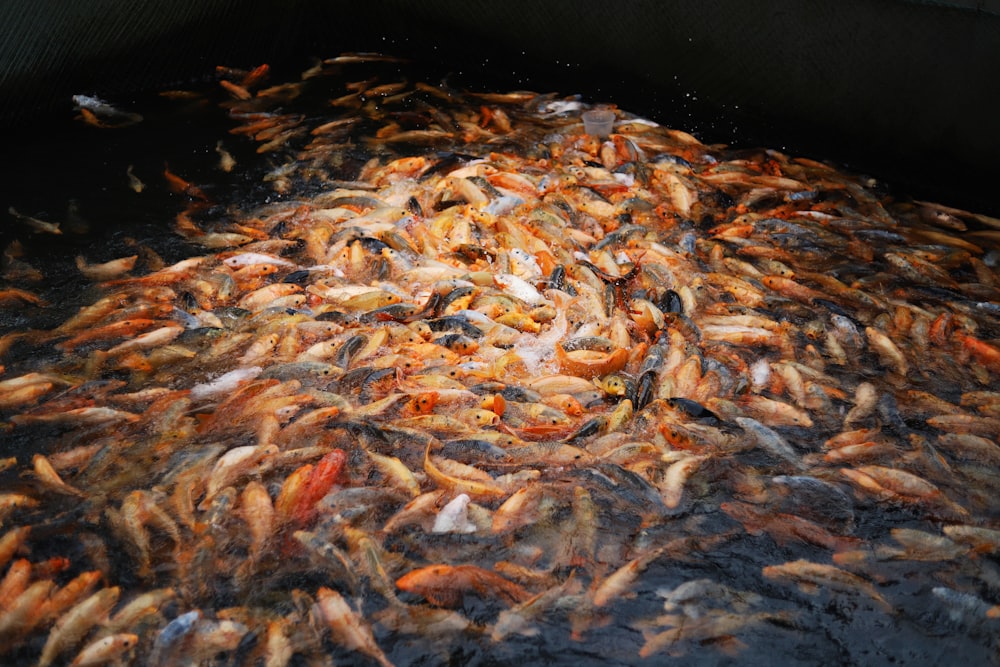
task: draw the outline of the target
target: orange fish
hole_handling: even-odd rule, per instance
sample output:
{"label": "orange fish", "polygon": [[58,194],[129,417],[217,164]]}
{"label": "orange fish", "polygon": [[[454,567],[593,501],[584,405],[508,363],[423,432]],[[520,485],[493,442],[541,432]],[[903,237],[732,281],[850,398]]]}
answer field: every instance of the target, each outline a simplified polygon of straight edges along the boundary
{"label": "orange fish", "polygon": [[448,607],[460,606],[464,593],[473,592],[485,598],[498,598],[509,604],[521,603],[532,597],[531,593],[520,586],[496,573],[469,564],[459,565],[437,564],[414,570],[399,578],[395,584],[402,590],[421,595],[433,604]]}
{"label": "orange fish", "polygon": [[127,337],[146,330],[158,325],[163,326],[168,322],[144,318],[134,318],[111,323],[105,326],[85,331],[57,345],[58,349],[69,352],[84,344],[99,341]]}
{"label": "orange fish", "polygon": [[165,165],[163,173],[170,191],[176,194],[180,194],[206,202],[210,201],[202,189],[170,171],[169,166]]}
{"label": "orange fish", "polygon": [[314,505],[327,494],[342,472],[346,459],[346,453],[341,449],[335,449],[321,459],[311,471],[304,484],[302,491],[298,496],[292,510],[293,521],[300,525],[307,524],[315,513]]}
{"label": "orange fish", "polygon": [[954,338],[961,344],[962,348],[974,358],[976,362],[987,368],[994,373],[1000,374],[1000,349],[994,346],[984,342],[974,337],[957,331]]}
{"label": "orange fish", "polygon": [[765,532],[779,545],[784,546],[798,542],[803,542],[835,550],[850,549],[856,548],[860,542],[858,538],[838,536],[831,533],[823,527],[797,515],[770,512],[762,508],[758,508],[746,503],[736,502],[724,502],[719,506],[726,514],[743,525],[750,534]]}

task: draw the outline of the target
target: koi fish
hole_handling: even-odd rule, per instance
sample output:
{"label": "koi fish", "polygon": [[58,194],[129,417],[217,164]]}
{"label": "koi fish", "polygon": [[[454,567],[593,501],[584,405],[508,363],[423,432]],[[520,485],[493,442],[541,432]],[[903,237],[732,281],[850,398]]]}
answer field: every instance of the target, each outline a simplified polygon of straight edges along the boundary
{"label": "koi fish", "polygon": [[56,235],[61,235],[60,223],[52,223],[29,216],[20,214],[12,205],[8,210],[9,214],[28,226],[34,233],[46,233]]}
{"label": "koi fish", "polygon": [[530,593],[515,583],[493,572],[471,565],[463,565],[455,566],[439,564],[413,570],[397,580],[396,585],[402,590],[422,595],[432,603],[440,606],[453,607],[457,606],[466,592],[473,592],[487,598],[498,598],[508,603],[523,603],[531,597]]}
{"label": "koi fish", "polygon": [[763,575],[768,578],[795,583],[805,593],[815,595],[825,589],[836,593],[861,596],[873,601],[880,609],[892,615],[897,611],[875,588],[871,583],[858,576],[833,566],[799,559],[779,565],[766,566],[763,570]]}
{"label": "koi fish", "polygon": [[[615,131],[604,140],[580,130],[581,100],[531,92],[477,93],[399,79],[397,61],[377,55],[348,54],[311,67],[302,80],[261,88],[271,68],[219,68],[216,94],[170,98],[217,102],[247,156],[237,164],[226,138],[205,154],[233,178],[197,185],[164,166],[165,186],[179,197],[169,249],[125,239],[135,254],[92,265],[99,250],[80,249],[79,275],[98,284],[66,291],[29,265],[40,244],[10,244],[3,253],[0,430],[16,446],[0,464],[7,485],[0,497],[0,662],[170,664],[323,662],[331,644],[385,666],[401,635],[451,658],[520,635],[572,638],[582,652],[608,658],[607,646],[626,646],[616,661],[717,649],[734,656],[763,637],[777,660],[807,639],[796,628],[822,625],[851,605],[872,609],[889,633],[906,617],[941,614],[960,650],[1000,614],[983,592],[995,588],[995,490],[1000,484],[1000,393],[992,390],[1000,364],[996,219],[896,196],[823,163],[765,149],[732,151],[615,109]],[[666,561],[714,567],[737,555],[769,585],[836,597],[833,606],[739,590],[733,578],[687,580]],[[62,227],[12,211],[16,231],[57,234],[80,229],[71,211]],[[827,559],[787,561],[745,549],[745,533],[781,552],[826,551]],[[102,128],[134,119],[81,98],[80,118]],[[675,580],[657,617],[636,618],[664,571]],[[622,642],[610,615],[627,618],[636,642]],[[236,204],[227,189],[230,181],[255,193]],[[897,579],[930,597],[898,595]],[[896,646],[885,644],[886,660],[904,658]],[[454,609],[475,598],[469,619]]]}
{"label": "koi fish", "polygon": [[144,117],[137,113],[121,110],[99,98],[81,94],[71,96],[76,109],[82,112],[85,121],[89,124],[104,128],[119,128],[134,125],[142,121]]}

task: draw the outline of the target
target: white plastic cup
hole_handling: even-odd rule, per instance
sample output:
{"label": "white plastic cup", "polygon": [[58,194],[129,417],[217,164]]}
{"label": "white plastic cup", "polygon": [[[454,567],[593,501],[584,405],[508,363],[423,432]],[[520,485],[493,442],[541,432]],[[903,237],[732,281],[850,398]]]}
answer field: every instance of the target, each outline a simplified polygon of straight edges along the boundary
{"label": "white plastic cup", "polygon": [[583,113],[582,117],[585,133],[604,139],[611,133],[616,116],[614,111],[609,109],[593,109]]}

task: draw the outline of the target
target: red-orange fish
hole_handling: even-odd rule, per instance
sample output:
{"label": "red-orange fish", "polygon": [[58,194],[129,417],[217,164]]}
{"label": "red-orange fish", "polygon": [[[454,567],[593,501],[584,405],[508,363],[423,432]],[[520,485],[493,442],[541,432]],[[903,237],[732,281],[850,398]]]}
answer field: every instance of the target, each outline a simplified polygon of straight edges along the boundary
{"label": "red-orange fish", "polygon": [[472,592],[486,598],[498,598],[510,604],[523,602],[532,597],[531,593],[520,586],[496,573],[469,564],[459,565],[437,564],[414,570],[399,578],[395,584],[402,590],[421,595],[433,604],[448,607],[458,607],[465,593]]}

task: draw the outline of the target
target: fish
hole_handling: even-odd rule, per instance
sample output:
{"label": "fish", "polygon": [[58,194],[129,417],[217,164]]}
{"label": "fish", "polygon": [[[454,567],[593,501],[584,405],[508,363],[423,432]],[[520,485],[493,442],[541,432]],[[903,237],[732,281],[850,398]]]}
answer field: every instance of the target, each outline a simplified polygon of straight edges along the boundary
{"label": "fish", "polygon": [[231,172],[236,166],[236,159],[224,148],[221,139],[215,144],[215,150],[219,157],[219,169],[226,173]]}
{"label": "fish", "polygon": [[371,630],[361,617],[348,604],[341,594],[322,586],[317,592],[317,601],[314,609],[317,615],[331,630],[335,635],[337,640],[350,649],[364,653],[384,667],[391,667],[393,664],[378,645]]}
{"label": "fish", "polygon": [[571,572],[564,582],[533,596],[527,600],[499,613],[496,621],[491,628],[490,638],[495,642],[503,641],[508,635],[515,633],[526,636],[537,636],[541,631],[532,623],[554,607],[571,605],[579,602],[576,598],[578,594],[580,583]]}
{"label": "fish", "polygon": [[0,304],[29,304],[43,307],[49,305],[46,301],[37,295],[29,291],[17,288],[7,288],[0,290]]}
{"label": "fish", "polygon": [[464,593],[473,592],[487,598],[495,597],[508,603],[523,603],[533,596],[519,585],[493,572],[471,565],[454,566],[443,564],[436,564],[413,570],[396,580],[396,584],[399,589],[421,595],[432,603],[440,606],[453,607],[459,604]]}
{"label": "fish", "polygon": [[161,607],[176,597],[176,592],[171,588],[155,589],[141,593],[125,604],[111,615],[104,627],[102,633],[106,633],[111,635],[120,634],[123,629],[138,626],[139,621],[144,618],[158,615]]}
{"label": "fish", "polygon": [[431,533],[467,533],[476,532],[478,528],[475,523],[471,522],[468,517],[468,506],[471,500],[469,496],[463,493],[458,495],[441,509],[435,518],[434,524],[431,529]]}
{"label": "fish", "polygon": [[0,567],[7,565],[27,539],[31,532],[31,526],[20,526],[6,531],[0,538]]}
{"label": "fish", "polygon": [[42,667],[49,665],[64,651],[76,644],[92,626],[102,621],[117,602],[120,591],[119,586],[102,589],[76,605],[57,620],[42,651],[38,664]]}
{"label": "fish", "polygon": [[94,406],[96,407],[84,407],[61,411],[38,413],[25,413],[12,416],[11,421],[16,424],[24,425],[33,424],[76,424],[80,425],[93,424],[132,423],[140,421],[140,416],[131,412],[104,407]]}
{"label": "fish", "polygon": [[817,595],[823,589],[839,594],[859,595],[875,603],[877,607],[889,614],[898,612],[877,590],[870,582],[856,575],[831,565],[799,559],[782,564],[766,566],[762,572],[766,578],[795,583],[806,594]]}
{"label": "fish", "polygon": [[250,547],[250,555],[254,561],[259,562],[263,556],[268,543],[272,538],[274,531],[274,506],[267,490],[260,482],[252,481],[243,488],[240,503],[243,517],[251,536]]}
{"label": "fish", "polygon": [[661,492],[665,506],[669,509],[674,509],[679,506],[683,497],[684,485],[688,478],[697,471],[702,464],[709,457],[703,456],[687,456],[671,464],[664,474],[664,478],[660,485]]}
{"label": "fish", "polygon": [[128,178],[129,187],[138,194],[144,190],[146,186],[133,172],[133,165],[129,164],[126,170],[126,174]]}
{"label": "fish", "polygon": [[62,235],[62,231],[60,227],[60,223],[53,223],[19,213],[12,205],[8,210],[9,214],[30,228],[35,233],[46,233],[56,235]]}
{"label": "fish", "polygon": [[203,614],[198,608],[178,615],[162,627],[155,637],[149,659],[151,664],[159,664],[176,649],[177,644],[187,639],[201,619]]}
{"label": "fish", "polygon": [[79,497],[86,497],[83,492],[62,480],[59,475],[50,462],[44,455],[36,454],[33,458],[34,473],[39,482],[48,489],[63,494]]}
{"label": "fish", "polygon": [[0,618],[0,636],[7,641],[16,641],[34,628],[38,621],[40,607],[44,604],[50,593],[55,587],[55,583],[49,579],[42,579],[34,582],[15,599],[4,611]]}
{"label": "fish", "polygon": [[860,542],[858,538],[836,535],[819,525],[802,517],[781,513],[770,514],[761,508],[738,502],[721,503],[720,508],[729,516],[742,524],[748,532],[755,534],[760,531],[765,532],[780,545],[801,541],[837,551],[856,548]]}
{"label": "fish", "polygon": [[71,667],[94,667],[112,662],[136,646],[139,640],[139,636],[131,633],[122,633],[95,640],[82,649],[70,664]]}
{"label": "fish", "polygon": [[[779,612],[759,612],[752,614],[741,614],[725,612],[717,612],[690,619],[683,617],[670,620],[673,627],[658,633],[647,632],[645,642],[639,651],[640,658],[647,658],[665,650],[675,657],[682,655],[687,643],[700,644],[719,644],[744,628],[766,622],[780,622],[787,621],[787,615]],[[739,643],[731,652],[738,652]]]}
{"label": "fish", "polygon": [[901,376],[905,377],[909,368],[909,364],[905,356],[890,338],[885,333],[874,327],[869,326],[865,328],[865,332],[870,344],[875,350],[884,365],[891,368]]}
{"label": "fish", "polygon": [[131,126],[143,121],[143,115],[134,112],[121,110],[100,98],[83,94],[75,94],[72,98],[75,108],[81,112],[85,121],[89,124],[104,128],[119,128]]}
{"label": "fish", "polygon": [[[4,251],[4,335],[0,339],[0,430],[16,447],[0,467],[8,484],[0,496],[0,661],[269,664],[328,661],[330,648],[382,665],[419,653],[434,663],[477,652],[504,656],[541,632],[602,662],[726,652],[819,655],[832,641],[807,629],[837,625],[855,607],[887,631],[925,631],[928,609],[947,620],[955,646],[982,645],[973,636],[999,615],[988,594],[1000,581],[994,564],[999,421],[996,252],[982,215],[884,195],[881,185],[828,165],[776,151],[711,145],[618,108],[616,129],[605,141],[582,133],[583,97],[530,92],[478,93],[401,78],[395,58],[350,54],[317,63],[303,79],[260,88],[271,68],[219,69],[199,103],[211,117],[210,164],[163,172],[174,198],[160,204],[171,241],[155,236],[101,248],[80,237],[77,283],[19,270],[13,259],[51,266],[30,243]],[[80,109],[85,121],[106,127],[127,117],[99,114],[96,104]],[[58,231],[13,212],[16,233]],[[865,636],[850,636],[833,651],[871,651]],[[666,598],[662,615],[643,618],[653,591]],[[782,595],[789,585],[832,600]],[[886,659],[913,658],[885,644]],[[716,579],[689,579],[693,566]]]}
{"label": "fish", "polygon": [[958,558],[968,552],[968,547],[958,544],[947,537],[907,528],[893,528],[891,532],[892,538],[902,547],[886,546],[876,547],[875,554],[876,558],[887,560],[892,559],[921,560],[934,561]]}
{"label": "fish", "polygon": [[191,397],[197,399],[210,397],[230,392],[246,380],[254,378],[264,370],[258,366],[251,366],[241,369],[237,369],[221,375],[210,382],[194,385],[191,389]]}
{"label": "fish", "polygon": [[85,258],[77,255],[76,262],[77,267],[86,278],[96,281],[104,281],[117,278],[132,270],[138,258],[138,254],[126,257],[99,264],[90,264],[86,262]]}
{"label": "fish", "polygon": [[86,344],[101,343],[108,340],[115,340],[138,333],[164,323],[164,322],[149,318],[137,317],[117,321],[78,334],[57,344],[58,349],[70,352],[81,346]]}
{"label": "fish", "polygon": [[780,434],[756,420],[748,417],[739,417],[734,421],[752,437],[757,445],[772,454],[784,460],[799,470],[804,470],[805,466],[798,453]]}
{"label": "fish", "polygon": [[626,591],[649,565],[664,554],[667,548],[658,548],[636,557],[629,561],[617,570],[606,577],[593,592],[592,601],[593,607],[600,608],[623,596]]}

